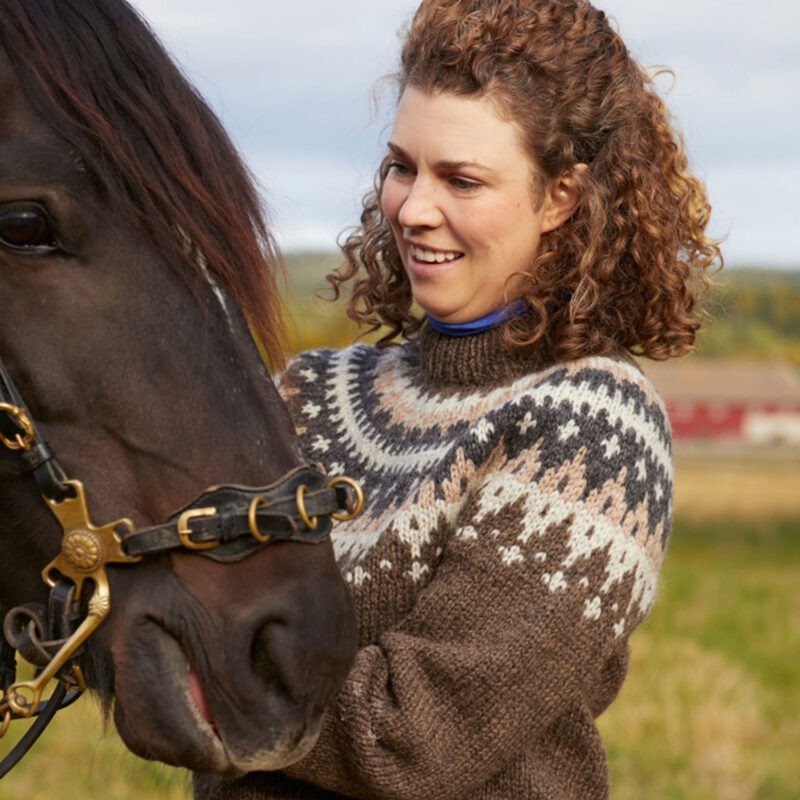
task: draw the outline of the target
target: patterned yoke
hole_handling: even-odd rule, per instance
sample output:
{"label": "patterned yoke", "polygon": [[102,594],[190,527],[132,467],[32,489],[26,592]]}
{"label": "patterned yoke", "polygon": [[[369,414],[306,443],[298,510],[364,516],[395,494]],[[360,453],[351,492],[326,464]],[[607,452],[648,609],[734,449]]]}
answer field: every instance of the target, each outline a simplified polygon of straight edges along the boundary
{"label": "patterned yoke", "polygon": [[607,760],[593,720],[615,697],[627,672],[628,636],[652,607],[671,518],[672,484],[671,443],[665,410],[653,387],[630,360],[593,357],[558,365],[516,360],[505,354],[499,330],[457,340],[426,329],[419,341],[383,351],[361,344],[341,351],[311,351],[292,360],[281,386],[308,458],[361,481],[366,498],[364,514],[334,530],[336,556],[355,597],[361,646],[347,682],[327,714],[319,742],[308,757],[282,774],[256,774],[231,783],[212,778],[196,780],[198,798],[360,798],[493,800],[608,797]]}

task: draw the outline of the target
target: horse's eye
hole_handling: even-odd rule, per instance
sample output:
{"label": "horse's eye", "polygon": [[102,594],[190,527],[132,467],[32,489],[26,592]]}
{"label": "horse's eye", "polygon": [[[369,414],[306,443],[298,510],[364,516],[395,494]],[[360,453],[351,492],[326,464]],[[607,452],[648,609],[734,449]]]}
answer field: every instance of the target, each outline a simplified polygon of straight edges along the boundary
{"label": "horse's eye", "polygon": [[37,205],[28,203],[22,204],[17,203],[0,207],[0,243],[10,248],[20,250],[54,250],[59,246],[51,223],[43,209]]}

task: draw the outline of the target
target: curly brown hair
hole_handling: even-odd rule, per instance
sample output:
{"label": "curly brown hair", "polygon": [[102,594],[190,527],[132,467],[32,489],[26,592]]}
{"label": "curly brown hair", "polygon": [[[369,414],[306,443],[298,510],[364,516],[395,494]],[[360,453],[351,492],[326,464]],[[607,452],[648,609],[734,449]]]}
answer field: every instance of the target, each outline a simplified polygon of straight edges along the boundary
{"label": "curly brown hair", "polygon": [[[508,342],[518,346],[545,345],[557,360],[627,351],[661,360],[691,351],[699,325],[696,315],[698,297],[708,284],[708,268],[723,261],[718,243],[705,236],[710,210],[703,184],[689,170],[681,136],[673,128],[668,111],[645,71],[634,61],[604,13],[583,0],[422,0],[405,39],[397,82],[400,96],[406,87],[471,97],[489,96],[522,130],[525,147],[538,173],[533,202],[541,203],[547,183],[572,170],[580,189],[580,205],[567,222],[543,236],[523,289],[531,313],[507,325]],[[413,337],[424,321],[415,313],[410,285],[388,221],[381,212],[380,194],[391,164],[388,157],[379,168],[374,189],[364,196],[361,223],[341,244],[347,262],[327,278],[337,298],[343,285],[351,282],[348,316],[372,330],[388,328],[378,345],[391,344],[398,336]]]}

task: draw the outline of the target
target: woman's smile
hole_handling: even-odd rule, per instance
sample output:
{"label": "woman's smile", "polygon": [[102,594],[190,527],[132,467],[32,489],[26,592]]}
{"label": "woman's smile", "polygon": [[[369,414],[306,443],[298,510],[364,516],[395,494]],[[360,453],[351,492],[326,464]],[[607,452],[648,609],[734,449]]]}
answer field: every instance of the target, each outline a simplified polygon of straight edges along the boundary
{"label": "woman's smile", "polygon": [[454,268],[459,260],[463,258],[463,252],[446,250],[409,243],[408,248],[407,270],[418,278],[425,278],[440,274]]}

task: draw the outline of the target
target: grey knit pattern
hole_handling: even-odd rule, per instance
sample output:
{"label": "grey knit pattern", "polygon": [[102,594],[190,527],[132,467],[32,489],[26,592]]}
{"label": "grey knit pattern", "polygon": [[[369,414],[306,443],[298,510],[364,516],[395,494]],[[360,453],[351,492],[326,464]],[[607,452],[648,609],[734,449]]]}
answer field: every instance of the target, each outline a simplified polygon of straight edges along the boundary
{"label": "grey knit pattern", "polygon": [[670,434],[664,405],[632,360],[594,357],[556,364],[507,356],[498,331],[457,339],[426,330],[420,341],[382,350],[364,345],[303,353],[292,361],[280,384],[309,459],[360,481],[366,497],[363,515],[336,527],[333,538],[337,559],[355,598],[361,646],[349,678],[326,716],[320,740],[310,756],[280,775],[256,774],[232,783],[210,778],[195,781],[199,798],[362,798],[494,800],[501,798],[607,798],[607,760],[593,720],[615,698],[627,671],[628,637],[652,607],[671,520],[672,470]]}

